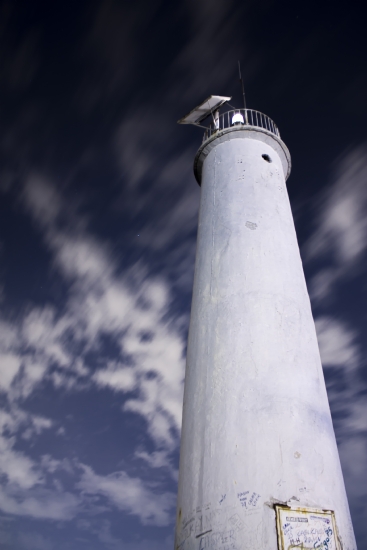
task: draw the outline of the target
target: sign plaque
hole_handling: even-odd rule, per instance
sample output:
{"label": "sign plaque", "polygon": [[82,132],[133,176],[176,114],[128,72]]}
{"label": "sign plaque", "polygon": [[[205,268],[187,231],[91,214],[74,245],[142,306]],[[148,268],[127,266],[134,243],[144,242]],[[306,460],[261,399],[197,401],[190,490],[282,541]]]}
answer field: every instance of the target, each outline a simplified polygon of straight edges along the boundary
{"label": "sign plaque", "polygon": [[334,512],[326,510],[319,510],[311,508],[301,508],[275,505],[279,550],[340,550],[340,546],[338,542]]}

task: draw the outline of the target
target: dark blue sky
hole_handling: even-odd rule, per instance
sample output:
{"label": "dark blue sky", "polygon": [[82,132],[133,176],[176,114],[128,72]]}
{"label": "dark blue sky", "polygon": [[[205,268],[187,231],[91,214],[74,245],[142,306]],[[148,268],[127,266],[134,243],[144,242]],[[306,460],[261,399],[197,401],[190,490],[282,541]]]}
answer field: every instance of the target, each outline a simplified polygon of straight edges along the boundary
{"label": "dark blue sky", "polygon": [[200,190],[193,177],[192,162],[202,137],[200,129],[177,126],[176,121],[210,94],[233,95],[232,104],[242,106],[236,60],[241,59],[248,105],[265,113],[274,120],[292,155],[292,174],[287,182],[318,333],[330,401],[359,549],[367,548],[367,418],[366,313],[367,183],[367,80],[364,18],[353,4],[220,0],[161,1],[157,0],[53,2],[0,1],[0,300],[0,547],[5,550],[172,550],[186,339],[189,318]]}

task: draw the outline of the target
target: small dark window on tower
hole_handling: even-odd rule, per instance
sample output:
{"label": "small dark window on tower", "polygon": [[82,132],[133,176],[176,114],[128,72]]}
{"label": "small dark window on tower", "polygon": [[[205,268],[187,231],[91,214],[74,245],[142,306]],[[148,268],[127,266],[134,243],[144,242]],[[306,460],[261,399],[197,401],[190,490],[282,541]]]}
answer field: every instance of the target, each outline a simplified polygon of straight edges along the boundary
{"label": "small dark window on tower", "polygon": [[265,154],[263,154],[262,157],[264,160],[270,163],[272,162],[272,161],[269,155]]}

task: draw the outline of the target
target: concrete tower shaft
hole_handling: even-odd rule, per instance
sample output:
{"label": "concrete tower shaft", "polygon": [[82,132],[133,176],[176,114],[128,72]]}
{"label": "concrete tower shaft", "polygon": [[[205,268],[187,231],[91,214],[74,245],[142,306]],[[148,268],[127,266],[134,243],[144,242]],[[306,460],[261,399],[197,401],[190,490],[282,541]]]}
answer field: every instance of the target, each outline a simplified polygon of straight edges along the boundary
{"label": "concrete tower shaft", "polygon": [[[200,147],[195,160],[195,174],[201,186],[201,193],[194,286],[188,346],[184,400],[175,550],[271,550],[295,548],[320,548],[331,550],[357,550],[354,537],[329,407],[313,319],[285,182],[290,170],[290,154],[281,139],[264,129],[241,125],[217,132]],[[319,532],[308,537],[306,528]]]}

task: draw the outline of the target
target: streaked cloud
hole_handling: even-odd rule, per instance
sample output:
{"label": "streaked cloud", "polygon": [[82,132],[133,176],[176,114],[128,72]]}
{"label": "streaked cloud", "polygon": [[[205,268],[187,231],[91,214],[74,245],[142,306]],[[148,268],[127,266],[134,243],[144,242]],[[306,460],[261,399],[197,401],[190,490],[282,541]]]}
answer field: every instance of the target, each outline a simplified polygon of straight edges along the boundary
{"label": "streaked cloud", "polygon": [[[121,411],[129,411],[145,418],[149,436],[158,450],[149,453],[141,447],[136,456],[146,468],[165,468],[174,479],[178,474],[172,467],[169,454],[177,449],[180,428],[185,345],[180,324],[170,322],[171,296],[168,283],[161,277],[153,276],[140,262],[121,272],[107,244],[92,236],[80,218],[70,219],[64,201],[50,182],[37,176],[29,179],[22,196],[23,203],[43,233],[45,244],[53,255],[55,267],[69,285],[69,294],[61,311],[50,305],[28,307],[23,315],[14,320],[2,319],[3,332],[0,338],[0,388],[8,403],[9,413],[1,412],[4,429],[0,444],[0,472],[6,481],[0,494],[0,509],[11,514],[53,519],[70,519],[92,506],[96,513],[105,507],[88,503],[88,496],[94,495],[121,510],[138,516],[143,524],[164,526],[171,521],[175,498],[174,493],[153,489],[137,476],[133,477],[123,470],[100,476],[89,465],[60,461],[49,454],[36,461],[14,447],[18,439],[30,440],[45,430],[61,430],[52,420],[24,412],[19,406],[42,384],[51,383],[55,388],[70,392],[83,391],[88,387],[101,388],[127,395]],[[102,339],[108,333],[121,355],[108,356],[102,346]],[[63,491],[58,478],[61,471],[74,483],[74,490]],[[91,352],[99,358],[96,362],[88,363]],[[52,478],[56,488],[50,485]]]}
{"label": "streaked cloud", "polygon": [[367,387],[363,371],[366,365],[363,349],[364,335],[359,321],[353,319],[350,309],[340,311],[337,319],[331,306],[348,294],[357,277],[365,274],[365,255],[367,247],[367,223],[365,214],[367,205],[367,179],[366,144],[350,150],[335,161],[332,171],[332,184],[317,197],[313,233],[303,249],[304,257],[308,264],[319,268],[314,270],[309,285],[311,300],[317,311],[316,326],[322,362],[325,370],[327,389],[352,516],[360,533],[361,518],[366,516],[367,512],[366,500],[367,488],[359,481],[366,477],[367,453],[366,437],[367,433],[367,406],[366,397]]}
{"label": "streaked cloud", "polygon": [[362,259],[367,247],[367,220],[365,215],[367,204],[367,149],[364,145],[350,151],[335,162],[333,173],[334,182],[319,196],[316,209],[317,213],[313,234],[304,247],[304,254],[307,261],[328,261],[328,266],[321,269],[310,282],[310,290],[311,298],[316,302],[321,302],[329,297],[339,282],[351,279],[360,271]]}
{"label": "streaked cloud", "polygon": [[139,517],[143,525],[154,525],[161,526],[169,524],[172,519],[172,511],[174,507],[176,498],[173,493],[155,492],[151,489],[138,478],[131,477],[125,472],[118,472],[105,476],[97,475],[89,466],[82,466],[83,470],[83,475],[77,485],[84,493],[95,495],[100,495],[107,498],[111,502],[120,510]]}
{"label": "streaked cloud", "polygon": [[358,332],[351,329],[342,322],[331,317],[324,316],[317,317],[315,321],[322,362],[324,368],[333,367],[337,366],[347,370],[355,369],[359,365],[360,359],[360,354],[358,344],[356,343],[358,336]]}

